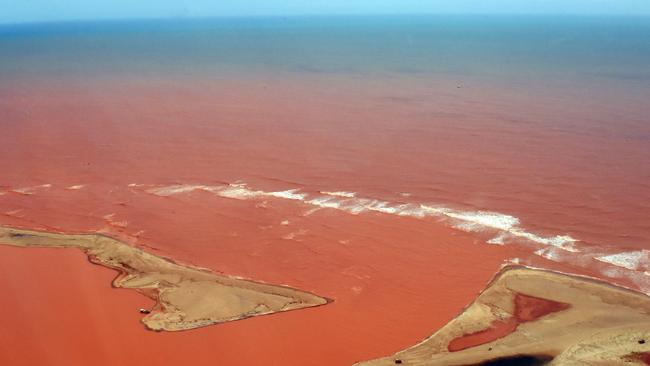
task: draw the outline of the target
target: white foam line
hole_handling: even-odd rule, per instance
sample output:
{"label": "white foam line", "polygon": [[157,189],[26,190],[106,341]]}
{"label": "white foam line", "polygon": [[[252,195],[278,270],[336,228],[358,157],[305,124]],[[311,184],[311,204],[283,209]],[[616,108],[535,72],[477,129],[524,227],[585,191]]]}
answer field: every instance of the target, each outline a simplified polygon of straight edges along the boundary
{"label": "white foam line", "polygon": [[504,245],[507,238],[507,237],[506,233],[499,233],[498,235],[491,239],[487,241],[488,244],[497,245]]}
{"label": "white foam line", "polygon": [[[618,267],[606,270],[602,273],[609,277],[625,276],[633,280],[641,288],[645,290],[650,288],[647,283],[650,271],[640,267],[650,259],[650,251],[643,251],[619,253],[594,257],[586,253],[582,256],[576,257],[576,253],[580,252],[574,245],[578,240],[567,235],[543,236],[526,231],[520,224],[520,220],[514,216],[488,211],[464,211],[436,205],[413,203],[396,203],[375,199],[358,197],[355,192],[333,191],[321,191],[319,195],[309,195],[296,189],[268,192],[249,188],[245,183],[222,185],[193,185],[183,184],[160,187],[140,184],[130,184],[129,187],[155,187],[145,190],[150,193],[161,196],[168,196],[200,190],[212,193],[220,197],[243,200],[274,198],[300,202],[312,206],[304,215],[309,215],[320,209],[336,209],[355,215],[365,212],[370,212],[418,218],[434,217],[446,220],[455,228],[471,232],[492,232],[496,235],[486,242],[490,244],[503,245],[509,241],[520,239],[542,245],[534,254],[553,261],[597,260]],[[295,237],[293,232],[290,236]]]}
{"label": "white foam line", "polygon": [[352,198],[356,196],[356,193],[352,192],[342,191],[320,191],[320,193],[326,195],[330,196],[339,197]]}
{"label": "white foam line", "polygon": [[226,198],[238,199],[243,200],[261,197],[263,197],[265,192],[252,190],[248,188],[243,184],[232,184],[234,185],[220,186],[213,186],[205,189],[219,196]]}
{"label": "white foam line", "polygon": [[470,212],[455,210],[443,207],[435,207],[424,205],[420,205],[426,210],[436,216],[442,216],[451,218],[458,221],[453,226],[459,229],[467,231],[479,231],[487,229],[495,230],[500,232],[496,237],[487,241],[493,244],[502,244],[508,235],[513,237],[522,238],[540,244],[552,246],[571,252],[579,252],[573,245],[578,240],[566,235],[559,236],[544,237],[528,232],[519,226],[519,219],[512,216],[493,212],[483,211]]}
{"label": "white foam line", "polygon": [[293,189],[281,191],[268,192],[250,189],[246,184],[230,184],[219,186],[193,185],[176,185],[153,188],[146,191],[150,193],[161,196],[167,196],[201,190],[213,193],[221,197],[244,200],[265,197],[272,197],[291,200],[302,201],[306,199],[307,195],[299,193],[297,189]]}
{"label": "white foam line", "polygon": [[489,211],[462,211],[440,206],[410,203],[393,203],[377,199],[359,198],[354,192],[334,191],[321,191],[322,196],[312,197],[305,193],[300,193],[297,189],[269,192],[251,189],[244,183],[217,186],[195,185],[176,185],[153,188],[146,191],[161,196],[167,196],[199,190],[208,191],[221,197],[244,200],[265,197],[271,197],[297,201],[320,208],[327,208],[341,210],[353,214],[358,214],[364,212],[373,212],[418,218],[429,217],[436,217],[450,219],[454,227],[468,232],[485,231],[496,231],[497,235],[488,241],[491,244],[504,244],[507,239],[518,238],[544,245],[556,247],[571,252],[579,252],[573,245],[578,240],[566,235],[562,235],[546,237],[528,232],[519,226],[520,222],[516,217]]}
{"label": "white foam line", "polygon": [[557,262],[560,262],[561,260],[560,256],[558,252],[558,248],[554,247],[545,247],[539,249],[534,252],[534,254],[549,260]]}
{"label": "white foam line", "polygon": [[637,270],[642,264],[647,263],[650,258],[650,251],[646,250],[639,251],[635,251],[625,252],[601,256],[595,257],[593,259],[619,267],[624,268],[631,270]]}
{"label": "white foam line", "polygon": [[140,187],[149,186],[145,184],[134,183],[130,183],[129,185],[128,183],[128,187],[134,188],[135,187]]}
{"label": "white foam line", "polygon": [[33,186],[29,187],[25,187],[13,189],[11,191],[16,193],[28,195],[34,194],[36,190],[43,189],[48,189],[52,187],[52,185],[50,184],[43,184],[41,185]]}
{"label": "white foam line", "polygon": [[295,192],[299,191],[296,189],[292,189],[290,190],[275,192],[263,193],[261,194],[266,195],[278,198],[282,198],[292,200],[304,201],[307,196],[306,194],[300,194]]}
{"label": "white foam line", "polygon": [[342,206],[340,201],[333,197],[321,197],[313,199],[306,201],[305,202],[305,203],[316,206],[321,208],[325,208],[342,209]]}
{"label": "white foam line", "polygon": [[[159,196],[169,196],[181,193],[185,193],[200,189],[205,189],[209,186],[197,185],[173,185],[171,186],[153,188],[146,191]],[[144,185],[138,185],[134,183],[128,185],[130,187],[139,187]]]}
{"label": "white foam line", "polygon": [[79,190],[84,188],[86,186],[82,184],[83,185],[73,185],[66,188],[66,189],[71,190]]}
{"label": "white foam line", "polygon": [[422,205],[424,209],[436,214],[446,216],[461,221],[470,225],[474,225],[478,228],[490,228],[505,231],[511,231],[519,224],[519,220],[513,216],[484,211],[468,212],[453,210],[448,208],[434,207]]}

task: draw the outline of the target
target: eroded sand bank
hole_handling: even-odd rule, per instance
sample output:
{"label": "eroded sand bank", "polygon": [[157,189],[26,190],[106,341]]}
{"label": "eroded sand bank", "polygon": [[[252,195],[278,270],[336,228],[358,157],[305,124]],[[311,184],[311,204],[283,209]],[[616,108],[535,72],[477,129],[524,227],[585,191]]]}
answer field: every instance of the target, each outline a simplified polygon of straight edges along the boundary
{"label": "eroded sand bank", "polygon": [[153,330],[180,331],[260,315],[327,304],[328,300],[313,294],[283,286],[272,285],[218,275],[205,270],[175,263],[168,259],[159,257],[106,236],[97,234],[69,235],[18,229],[0,226],[0,244],[4,244],[22,247],[43,247],[78,248],[85,252],[92,262],[117,270],[121,274],[112,282],[115,287],[134,289],[154,299],[156,303],[150,314],[146,315],[142,320],[146,327]]}
{"label": "eroded sand bank", "polygon": [[511,266],[503,269],[491,283],[463,313],[421,343],[388,357],[356,364],[360,366],[395,365],[546,365],[613,365],[650,364],[650,297],[605,283],[590,279],[541,270]]}

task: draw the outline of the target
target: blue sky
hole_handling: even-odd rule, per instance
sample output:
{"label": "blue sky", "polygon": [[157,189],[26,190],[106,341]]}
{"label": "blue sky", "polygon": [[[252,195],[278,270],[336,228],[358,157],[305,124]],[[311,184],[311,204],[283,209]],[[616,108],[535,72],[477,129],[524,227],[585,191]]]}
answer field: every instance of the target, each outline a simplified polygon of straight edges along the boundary
{"label": "blue sky", "polygon": [[502,13],[569,14],[650,14],[650,0],[187,0],[183,1],[177,0],[0,0],[0,23],[79,20],[141,18],[189,17],[196,16],[240,16],[322,14],[369,14],[414,13]]}

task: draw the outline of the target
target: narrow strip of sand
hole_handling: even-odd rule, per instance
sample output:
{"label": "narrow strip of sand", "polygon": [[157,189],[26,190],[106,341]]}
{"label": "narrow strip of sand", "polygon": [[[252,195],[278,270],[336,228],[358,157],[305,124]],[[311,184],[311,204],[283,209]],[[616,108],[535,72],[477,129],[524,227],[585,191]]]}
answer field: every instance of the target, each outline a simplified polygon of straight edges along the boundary
{"label": "narrow strip of sand", "polygon": [[421,343],[388,357],[356,364],[359,366],[400,365],[637,365],[650,365],[650,296],[591,279],[531,268],[510,266],[503,269],[490,284],[464,312]]}
{"label": "narrow strip of sand", "polygon": [[272,285],[215,274],[207,270],[176,263],[168,259],[157,256],[104,235],[96,234],[62,234],[18,229],[0,226],[0,244],[22,247],[40,247],[77,248],[85,252],[93,263],[117,270],[119,274],[112,283],[116,287],[134,289],[156,301],[154,308],[143,312],[151,311],[141,320],[148,329],[159,331],[175,331],[186,330],[249,317],[322,305],[328,303],[328,299],[306,292],[283,286]]}

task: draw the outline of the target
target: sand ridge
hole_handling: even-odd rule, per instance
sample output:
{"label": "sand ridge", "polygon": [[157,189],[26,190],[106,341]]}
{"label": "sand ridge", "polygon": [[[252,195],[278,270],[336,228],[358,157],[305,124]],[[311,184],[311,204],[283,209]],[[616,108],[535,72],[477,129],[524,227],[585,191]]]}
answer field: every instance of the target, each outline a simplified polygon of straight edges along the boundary
{"label": "sand ridge", "polygon": [[441,329],[420,343],[389,357],[358,363],[357,366],[402,365],[594,365],[647,365],[650,352],[650,297],[596,280],[554,272],[517,266],[509,266],[504,268],[470,306]]}
{"label": "sand ridge", "polygon": [[322,305],[331,301],[311,293],[287,287],[267,284],[215,274],[206,270],[176,263],[168,259],[157,256],[107,236],[99,234],[62,234],[19,229],[0,226],[0,244],[22,247],[41,247],[78,248],[85,252],[93,263],[99,264],[116,270],[120,273],[113,282],[113,286],[136,290],[156,301],[154,308],[142,320],[147,329],[159,331],[181,331],[261,315]]}

